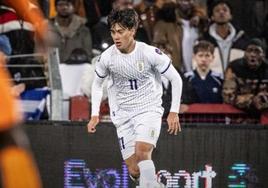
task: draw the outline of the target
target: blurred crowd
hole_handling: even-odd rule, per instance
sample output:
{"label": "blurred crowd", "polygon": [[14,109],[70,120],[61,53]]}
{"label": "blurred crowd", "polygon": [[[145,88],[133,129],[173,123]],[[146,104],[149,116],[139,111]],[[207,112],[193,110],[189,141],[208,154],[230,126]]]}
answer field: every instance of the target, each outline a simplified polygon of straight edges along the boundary
{"label": "blurred crowd", "polygon": [[[7,67],[22,96],[28,96],[25,92],[38,89],[38,95],[47,96],[48,92],[39,93],[43,88],[48,86],[46,77],[47,73],[46,58],[42,57],[26,56],[24,54],[35,54],[43,51],[47,46],[57,48],[59,52],[60,72],[62,79],[64,98],[68,100],[71,96],[86,95],[90,100],[91,85],[94,73],[94,64],[99,55],[113,43],[107,21],[107,16],[113,8],[133,8],[139,13],[140,21],[136,36],[137,40],[156,46],[170,56],[173,64],[183,79],[184,84],[183,89],[182,106],[194,103],[223,103],[230,104],[251,114],[258,114],[268,109],[268,67],[267,56],[268,52],[266,47],[268,43],[268,0],[262,0],[169,0],[32,0],[33,11],[39,7],[46,18],[46,23],[42,23],[38,26],[32,24],[5,3],[0,0],[0,49],[8,58]],[[163,105],[165,109],[169,109],[171,96],[170,83],[163,79]],[[36,35],[36,30],[44,24],[48,25],[41,42]],[[44,114],[38,118],[48,118]]]}

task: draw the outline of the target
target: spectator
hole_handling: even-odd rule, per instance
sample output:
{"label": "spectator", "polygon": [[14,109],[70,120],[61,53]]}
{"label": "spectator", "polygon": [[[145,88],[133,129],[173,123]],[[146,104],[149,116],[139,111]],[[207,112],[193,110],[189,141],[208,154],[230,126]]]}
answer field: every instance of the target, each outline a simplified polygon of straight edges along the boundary
{"label": "spectator", "polygon": [[234,27],[231,22],[232,18],[232,9],[229,3],[225,0],[220,0],[215,2],[212,6],[212,13],[211,17],[212,23],[209,27],[208,31],[205,35],[204,39],[209,41],[213,43],[216,47],[215,54],[215,62],[213,66],[212,65],[212,70],[223,74],[230,61],[242,57],[245,47],[247,41],[247,37],[245,36],[245,32]]}
{"label": "spectator", "polygon": [[194,42],[200,35],[203,31],[206,20],[206,11],[200,7],[191,0],[177,0],[178,5],[171,3],[167,3],[163,5],[162,9],[160,9],[157,18],[157,22],[154,28],[153,43],[157,46],[165,51],[170,53],[172,57],[173,63],[176,69],[182,72],[192,70],[192,50]]}
{"label": "spectator", "polygon": [[222,84],[223,82],[222,77],[223,76],[218,73],[213,72],[210,67],[214,59],[214,45],[207,41],[200,41],[193,47],[193,51],[194,55],[193,57],[196,62],[197,68],[192,71],[185,73],[185,77],[186,77],[188,81],[192,86],[196,96],[197,96],[197,100],[194,102],[201,103],[222,103],[222,99],[221,95],[222,91]]}
{"label": "spectator", "polygon": [[85,19],[74,14],[74,0],[56,0],[55,3],[57,13],[56,17],[50,19],[50,27],[48,32],[49,38],[49,46],[58,47],[59,49],[60,63],[66,63],[66,62],[75,49],[81,49],[85,51],[89,59],[93,58],[92,57],[92,45],[91,34],[89,30],[85,25],[86,21]]}
{"label": "spectator", "polygon": [[255,38],[250,41],[247,46],[245,52],[244,57],[231,62],[226,71],[224,84],[223,95],[224,102],[234,105],[239,108],[250,111],[251,112],[260,111],[268,108],[268,64],[265,58],[265,47],[261,40]]}
{"label": "spectator", "polygon": [[[238,26],[244,30],[250,38],[259,37],[261,37],[262,30],[265,22],[265,16],[268,12],[268,0],[228,0],[228,1],[233,8],[234,10],[238,10],[240,11],[234,11],[233,14],[233,18],[232,23],[233,21],[234,25]],[[207,0],[208,11],[209,10],[211,10],[212,5],[216,0]],[[247,15],[249,16],[244,16]]]}
{"label": "spectator", "polygon": [[[57,13],[55,7],[55,0],[39,0],[39,3],[43,11],[44,12],[47,14],[44,14],[48,16],[45,16],[51,18],[56,16]],[[82,17],[86,17],[85,3],[84,0],[75,0],[74,3],[74,10],[75,14],[76,14]]]}

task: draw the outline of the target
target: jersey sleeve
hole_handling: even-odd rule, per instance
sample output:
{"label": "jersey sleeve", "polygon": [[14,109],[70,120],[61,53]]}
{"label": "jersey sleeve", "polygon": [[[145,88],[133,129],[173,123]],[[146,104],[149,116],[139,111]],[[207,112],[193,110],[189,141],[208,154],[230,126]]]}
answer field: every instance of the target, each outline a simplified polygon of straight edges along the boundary
{"label": "jersey sleeve", "polygon": [[171,65],[170,66],[164,74],[163,72],[163,76],[167,78],[171,83],[172,89],[171,88],[172,93],[172,97],[171,104],[170,112],[174,112],[179,113],[180,105],[181,102],[182,88],[183,85],[181,77],[174,67],[175,66]]}
{"label": "jersey sleeve", "polygon": [[152,64],[159,73],[164,74],[169,68],[171,64],[171,59],[159,49],[155,47],[151,47],[147,50],[149,50],[149,60],[150,60]]}
{"label": "jersey sleeve", "polygon": [[96,62],[95,72],[98,77],[100,78],[104,78],[108,75],[107,60],[106,62],[105,57],[106,56],[103,55],[99,56],[99,57]]}

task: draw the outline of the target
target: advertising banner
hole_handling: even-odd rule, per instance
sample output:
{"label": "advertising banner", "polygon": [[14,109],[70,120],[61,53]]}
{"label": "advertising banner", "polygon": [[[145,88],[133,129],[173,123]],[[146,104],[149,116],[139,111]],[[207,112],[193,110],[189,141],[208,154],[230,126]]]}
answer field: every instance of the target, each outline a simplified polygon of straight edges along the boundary
{"label": "advertising banner", "polygon": [[[168,188],[261,188],[268,188],[268,127],[257,125],[242,125],[238,126],[232,125],[183,125],[183,131],[176,136],[167,134],[167,126],[164,122],[158,143],[153,155],[159,179],[166,184]],[[49,122],[41,123],[29,123],[24,126],[29,137],[34,154],[42,177],[44,188],[120,188],[135,187],[129,178],[126,165],[123,163],[120,151],[119,144],[114,126],[110,123],[101,123],[97,128],[97,133],[90,135],[87,132],[86,123]]]}

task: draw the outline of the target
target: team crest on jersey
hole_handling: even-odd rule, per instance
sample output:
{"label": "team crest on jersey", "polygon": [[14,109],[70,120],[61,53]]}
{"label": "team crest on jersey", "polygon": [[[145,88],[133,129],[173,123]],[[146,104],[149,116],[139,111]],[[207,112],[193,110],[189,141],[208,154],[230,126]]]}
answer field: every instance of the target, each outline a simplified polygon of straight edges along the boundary
{"label": "team crest on jersey", "polygon": [[137,64],[137,68],[139,72],[143,72],[144,70],[144,62],[142,61],[138,61]]}
{"label": "team crest on jersey", "polygon": [[156,134],[156,130],[154,128],[150,128],[149,131],[149,137],[153,138],[157,135],[154,134]]}
{"label": "team crest on jersey", "polygon": [[162,51],[160,49],[156,48],[155,51],[157,54],[162,55]]}

